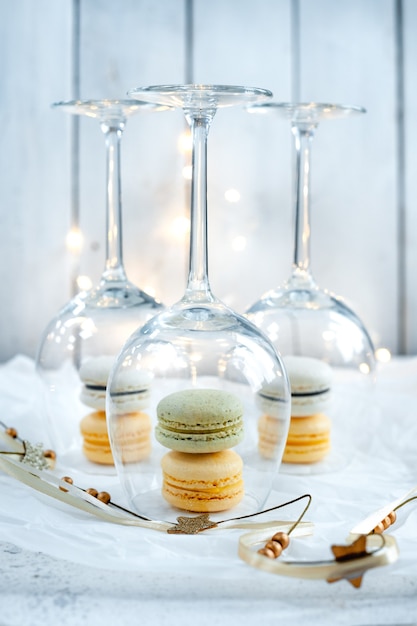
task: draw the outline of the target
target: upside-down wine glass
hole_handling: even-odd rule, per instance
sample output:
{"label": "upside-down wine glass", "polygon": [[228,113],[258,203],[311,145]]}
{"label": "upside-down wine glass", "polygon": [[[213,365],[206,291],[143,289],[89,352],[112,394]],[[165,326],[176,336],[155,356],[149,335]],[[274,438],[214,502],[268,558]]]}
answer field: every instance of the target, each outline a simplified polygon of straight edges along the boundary
{"label": "upside-down wine glass", "polygon": [[358,411],[357,392],[362,399],[371,391],[375,373],[375,356],[371,338],[363,323],[341,298],[318,286],[311,272],[310,263],[310,239],[311,233],[310,210],[310,197],[311,145],[319,122],[361,114],[366,111],[362,107],[333,104],[313,103],[284,103],[268,102],[249,107],[249,113],[272,114],[290,120],[295,143],[294,232],[294,252],[291,275],[283,286],[270,290],[247,310],[246,316],[267,334],[274,345],[278,347],[284,359],[290,355],[310,357],[326,362],[333,369],[333,399],[332,410],[335,424],[333,454],[325,463],[314,466],[320,470],[335,467],[329,460],[342,457],[337,454],[342,446],[336,440],[338,436],[343,439],[342,432],[346,434],[345,430],[336,426],[344,423],[348,427],[354,414]]}
{"label": "upside-down wine glass", "polygon": [[128,337],[162,308],[162,304],[128,280],[123,264],[122,247],[122,217],[120,155],[120,145],[127,118],[146,111],[164,110],[168,108],[132,100],[86,100],[54,103],[54,107],[74,115],[84,115],[97,120],[104,135],[106,151],[106,249],[105,266],[98,285],[90,290],[78,293],[60,310],[47,326],[41,338],[36,359],[36,367],[42,381],[48,435],[59,459],[68,465],[74,465],[87,471],[96,471],[100,466],[89,463],[81,452],[82,442],[80,431],[80,420],[87,413],[93,410],[80,401],[81,382],[78,369],[89,359],[98,358],[102,367],[108,368]]}
{"label": "upside-down wine glass", "polygon": [[[164,500],[161,493],[162,477],[161,460],[170,450],[155,439],[155,429],[158,403],[170,393],[206,390],[231,393],[243,405],[244,438],[234,449],[243,461],[244,497],[231,511],[214,514],[225,517],[259,510],[266,501],[281,460],[289,422],[289,389],[287,377],[280,358],[269,341],[252,323],[226,306],[211,293],[208,276],[207,236],[207,138],[210,125],[218,107],[248,104],[270,97],[270,92],[255,88],[209,85],[171,85],[134,89],[130,94],[139,99],[182,108],[192,132],[192,176],[189,274],[184,296],[179,302],[153,318],[129,339],[118,358],[110,376],[107,392],[107,416],[109,433],[118,474],[132,507],[144,515],[160,519],[174,520],[179,510]],[[146,379],[150,386],[150,398],[147,413],[152,423],[150,438],[151,452],[143,459],[132,463],[122,437],[118,435],[122,418],[119,403],[119,395],[126,379],[140,387]],[[275,440],[268,459],[258,452],[258,420],[262,411],[262,401],[266,402],[275,427]],[[186,454],[186,462],[196,454]],[[187,437],[179,426],[180,436]]]}

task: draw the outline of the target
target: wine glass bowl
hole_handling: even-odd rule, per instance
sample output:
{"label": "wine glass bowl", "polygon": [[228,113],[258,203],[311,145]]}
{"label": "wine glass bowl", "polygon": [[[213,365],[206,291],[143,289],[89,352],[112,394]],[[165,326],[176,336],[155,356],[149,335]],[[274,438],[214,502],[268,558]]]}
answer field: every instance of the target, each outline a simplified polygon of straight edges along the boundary
{"label": "wine glass bowl", "polygon": [[[169,395],[183,391],[187,394],[192,390],[205,390],[227,392],[243,404],[244,440],[233,448],[244,461],[245,500],[239,508],[239,513],[248,513],[262,508],[270,491],[282,456],[289,416],[289,394],[286,376],[270,343],[259,333],[254,333],[251,323],[218,302],[193,304],[179,303],[157,315],[132,336],[119,356],[109,380],[107,408],[108,428],[118,474],[134,509],[143,515],[165,519],[174,519],[178,513],[166,504],[161,497],[161,485],[162,481],[161,460],[170,451],[155,439],[159,403]],[[145,373],[150,383],[150,399],[146,411],[152,421],[152,451],[149,457],[138,463],[124,462],[126,445],[118,437],[120,414],[117,400],[127,372],[142,377]],[[280,437],[270,459],[261,458],[258,451],[258,421],[262,414],[260,403],[263,389],[275,385],[277,397],[275,409],[268,410],[276,419]]]}
{"label": "wine glass bowl", "polygon": [[372,341],[367,330],[358,316],[341,299],[316,286],[295,285],[293,280],[282,287],[268,292],[249,308],[245,315],[264,331],[283,356],[288,355],[308,356],[325,361],[341,372],[348,369],[351,375],[357,373],[362,377],[372,377],[375,371],[375,357]]}
{"label": "wine glass bowl", "polygon": [[[247,319],[226,306],[212,294],[208,280],[206,162],[208,130],[217,108],[257,101],[272,96],[266,90],[214,85],[173,85],[135,89],[130,93],[141,99],[181,107],[191,128],[193,144],[189,275],[184,295],[180,301],[154,317],[130,338],[119,355],[110,376],[107,392],[107,412],[108,428],[117,471],[132,507],[143,515],[159,519],[174,519],[180,511],[209,512],[222,516],[246,514],[259,510],[267,499],[280,464],[289,422],[289,390],[287,377],[280,358],[267,338]],[[230,450],[241,459],[244,489],[241,500],[230,512],[223,501],[223,486],[209,478],[210,487],[197,486],[196,464],[206,470],[213,457],[211,439],[226,438],[229,426],[213,427],[208,434],[204,426],[206,417],[203,399],[195,408],[192,418],[184,417],[189,400],[205,390],[216,399],[224,393],[242,404],[243,439],[230,444]],[[147,376],[150,391],[147,412],[152,421],[150,454],[136,462],[125,462],[126,445],[119,435],[121,414],[118,401],[127,374],[131,378]],[[169,489],[172,476],[165,476],[162,466],[175,448],[161,444],[154,431],[161,421],[161,406],[173,393],[181,416],[177,425],[169,430],[169,437],[191,442],[192,452],[180,452],[181,460],[189,469],[187,486],[183,480],[178,488],[184,499],[175,507],[163,494]],[[263,410],[262,395],[267,388],[271,395],[268,409],[274,424],[276,438],[269,458],[259,453],[258,423]],[[197,427],[192,421],[199,412],[204,414]],[[199,443],[193,449],[195,437]],[[218,411],[224,412],[224,404]]]}
{"label": "wine glass bowl", "polygon": [[[47,432],[60,460],[88,471],[96,471],[100,466],[92,465],[82,452],[83,443],[80,428],[81,419],[94,409],[80,400],[83,384],[80,378],[80,369],[86,361],[94,359],[103,367],[103,357],[107,357],[107,369],[120,350],[127,338],[164,306],[129,280],[124,269],[122,241],[122,215],[120,169],[120,143],[127,119],[132,115],[145,111],[165,110],[166,107],[126,100],[77,100],[53,104],[55,108],[74,115],[83,115],[97,120],[104,136],[107,160],[106,173],[106,250],[105,265],[98,284],[89,290],[78,293],[59,311],[46,327],[39,343],[36,359],[36,367],[41,383]],[[104,418],[105,397],[99,408]]]}
{"label": "wine glass bowl", "polygon": [[[294,189],[294,253],[291,273],[287,281],[281,286],[267,292],[246,311],[246,316],[266,334],[285,360],[287,356],[309,357],[326,362],[333,370],[333,393],[332,414],[334,430],[334,456],[344,448],[345,461],[352,450],[348,451],[347,444],[354,449],[353,434],[348,430],[352,415],[357,413],[359,407],[368,404],[376,369],[375,355],[371,338],[364,324],[343,299],[318,286],[310,269],[310,239],[311,235],[310,198],[311,145],[320,121],[348,117],[364,113],[365,109],[357,106],[316,103],[280,103],[268,102],[250,107],[249,113],[274,115],[289,120],[295,144]],[[331,462],[316,465],[315,471],[322,471],[325,466],[330,471],[336,466]],[[300,469],[314,471],[312,467]]]}

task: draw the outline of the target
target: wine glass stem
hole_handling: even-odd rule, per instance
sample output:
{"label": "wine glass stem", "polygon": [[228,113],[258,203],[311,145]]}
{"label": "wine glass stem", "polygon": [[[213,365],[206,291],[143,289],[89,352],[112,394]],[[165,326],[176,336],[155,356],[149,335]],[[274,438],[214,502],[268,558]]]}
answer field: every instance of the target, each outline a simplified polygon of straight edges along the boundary
{"label": "wine glass stem", "polygon": [[120,144],[124,126],[124,121],[110,121],[101,123],[101,128],[105,136],[106,152],[107,163],[106,164],[106,179],[107,191],[106,214],[106,229],[107,233],[106,242],[106,259],[105,270],[102,276],[104,280],[115,281],[126,281],[126,276],[123,265],[122,250],[122,217],[121,194],[120,153]]}
{"label": "wine glass stem", "polygon": [[186,300],[190,295],[193,300],[212,300],[208,277],[207,225],[207,140],[210,124],[214,114],[206,112],[194,115],[190,113],[185,116],[190,126],[192,135],[192,169],[190,239],[190,256],[188,280],[185,295]]}
{"label": "wine glass stem", "polygon": [[293,276],[308,282],[313,281],[310,271],[310,236],[311,232],[310,219],[310,161],[311,143],[313,139],[315,127],[293,124],[292,130],[295,140],[295,233],[293,268]]}

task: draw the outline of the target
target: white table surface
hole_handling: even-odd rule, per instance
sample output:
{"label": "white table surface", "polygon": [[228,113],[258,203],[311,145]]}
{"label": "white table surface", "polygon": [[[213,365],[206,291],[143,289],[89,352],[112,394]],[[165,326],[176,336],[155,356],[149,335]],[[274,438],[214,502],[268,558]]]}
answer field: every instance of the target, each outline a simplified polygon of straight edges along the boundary
{"label": "white table surface", "polygon": [[417,624],[417,568],[410,572],[378,570],[367,574],[359,591],[345,582],[330,584],[319,581],[309,581],[276,577],[257,570],[250,570],[250,576],[241,567],[225,579],[221,574],[218,578],[210,575],[202,579],[171,572],[164,575],[141,571],[132,573],[93,568],[58,559],[3,543],[0,547],[1,578],[0,587],[1,609],[0,625],[7,626],[50,624],[70,625],[151,624],[165,625],[220,624],[263,624],[371,625],[389,624],[398,626]]}
{"label": "white table surface", "polygon": [[[389,624],[399,626],[417,624],[417,504],[410,505],[399,526],[392,530],[401,552],[396,563],[367,572],[358,590],[345,581],[334,583],[289,578],[270,574],[252,568],[237,557],[237,543],[241,531],[232,531],[217,541],[205,536],[188,537],[170,553],[158,548],[167,539],[152,531],[122,528],[49,505],[48,500],[35,497],[29,488],[0,473],[0,603],[0,626],[16,626],[45,624],[105,626],[109,624],[204,624],[219,625],[244,624],[351,625],[360,626]],[[298,540],[310,542],[344,542],[348,529],[367,514],[417,485],[417,414],[414,409],[417,393],[417,359],[394,360],[382,368],[375,392],[380,414],[372,427],[376,434],[366,450],[355,453],[352,463],[339,473],[303,477],[288,475],[279,475],[279,489],[284,499],[310,491],[315,502],[307,516],[316,526],[313,538]],[[33,363],[20,358],[0,368],[1,419],[9,421],[27,419],[25,401],[16,398],[14,388],[31,380]]]}

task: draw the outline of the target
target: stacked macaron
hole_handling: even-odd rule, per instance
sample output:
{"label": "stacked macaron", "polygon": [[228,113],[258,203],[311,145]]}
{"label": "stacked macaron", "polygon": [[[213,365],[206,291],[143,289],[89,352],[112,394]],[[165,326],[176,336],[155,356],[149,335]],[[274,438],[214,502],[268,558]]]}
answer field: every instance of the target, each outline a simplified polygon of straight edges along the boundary
{"label": "stacked macaron", "polygon": [[258,448],[260,455],[267,459],[273,459],[282,456],[283,448],[286,440],[288,429],[287,414],[288,398],[284,397],[281,386],[267,384],[257,393],[257,405],[261,411],[261,415],[258,421]]}
{"label": "stacked macaron", "polygon": [[[98,464],[113,465],[114,461],[109,438],[106,419],[106,391],[108,378],[114,362],[113,357],[101,356],[86,360],[80,368],[79,374],[83,384],[80,396],[81,401],[87,406],[96,410],[89,413],[81,420],[80,428],[83,439],[83,451],[88,460]],[[117,418],[114,436],[118,444],[118,449],[122,450],[122,460],[127,463],[139,461],[147,457],[150,453],[150,442],[151,424],[150,417],[141,410],[148,405],[149,389],[149,382],[143,380],[134,382],[131,378],[122,378],[111,400],[117,405]]]}
{"label": "stacked macaron", "polygon": [[244,432],[243,425],[243,407],[239,399],[231,393],[222,390],[208,389],[190,389],[172,393],[161,400],[157,407],[158,422],[155,433],[156,439],[164,446],[172,450],[162,457],[161,465],[163,473],[162,496],[172,505],[181,509],[196,512],[213,512],[226,510],[236,505],[244,496],[244,489],[242,476],[243,464],[242,459],[232,448],[242,441]]}
{"label": "stacked macaron", "polygon": [[326,413],[331,399],[332,371],[331,367],[324,362],[312,357],[286,356],[284,362],[291,386],[291,421],[283,458],[284,463],[307,464],[315,463],[324,459],[330,451],[331,420]]}

